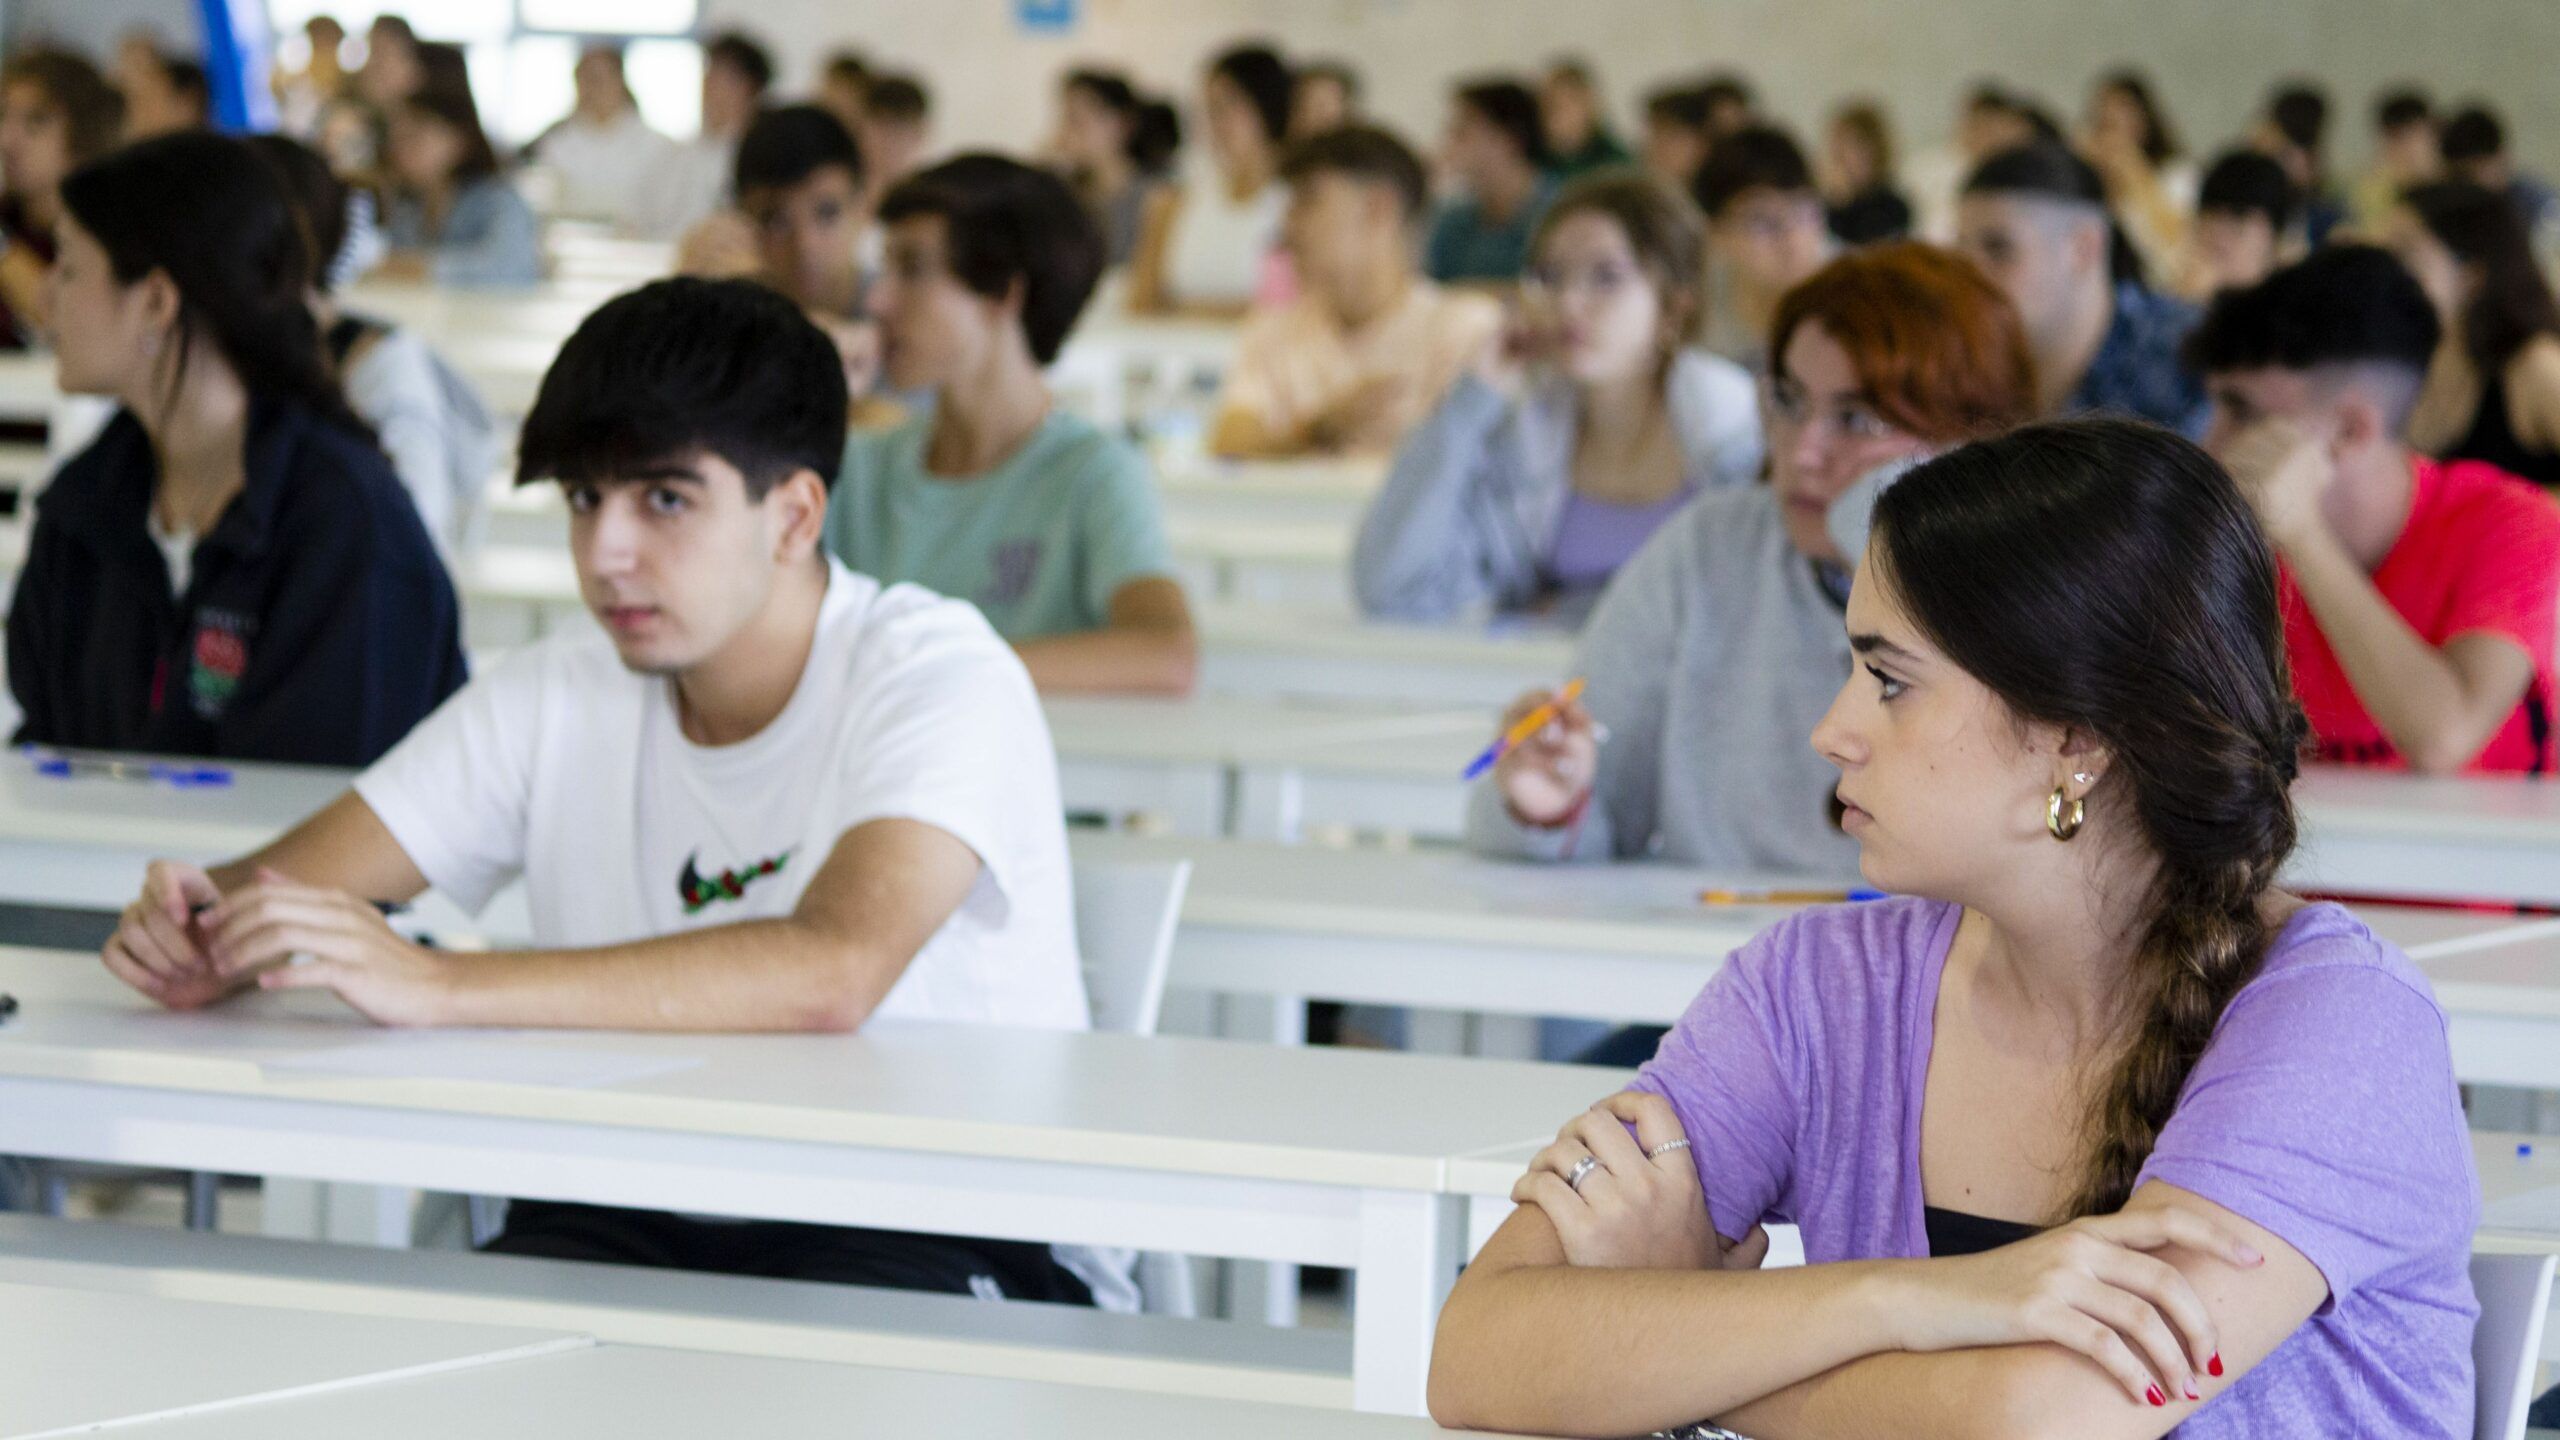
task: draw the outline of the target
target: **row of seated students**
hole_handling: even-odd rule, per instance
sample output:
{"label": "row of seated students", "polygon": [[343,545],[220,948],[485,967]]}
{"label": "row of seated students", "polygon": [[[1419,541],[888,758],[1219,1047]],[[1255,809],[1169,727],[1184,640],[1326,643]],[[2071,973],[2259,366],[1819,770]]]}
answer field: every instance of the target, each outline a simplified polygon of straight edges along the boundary
{"label": "row of seated students", "polygon": [[[1939,1404],[2070,1415],[2101,1433],[2313,1434],[2365,1406],[2405,1434],[2455,1434],[2469,1412],[2467,1238],[2477,1212],[2440,1016],[2411,966],[2343,913],[2271,889],[2294,834],[2287,786],[2311,728],[2350,759],[2358,720],[2403,761],[2448,769],[2521,740],[2548,763],[2556,512],[2512,478],[2417,460],[2400,439],[2439,343],[2435,306],[2392,256],[2340,246],[2221,300],[2185,344],[2212,388],[2211,455],[2162,427],[2112,419],[2009,428],[2057,405],[2032,307],[1963,257],[1902,245],[1835,257],[1772,310],[1768,486],[1723,482],[1659,526],[1600,595],[1585,647],[1594,693],[1485,783],[1476,814],[1531,850],[1638,855],[1767,823],[1797,870],[1862,869],[1905,899],[1781,926],[1725,971],[1630,1095],[1571,1125],[1521,1185],[1524,1207],[1451,1302],[1433,1401],[1446,1418],[1599,1434],[1714,1417],[1822,1434]],[[211,870],[154,866],[104,960],[144,994],[193,1009],[251,987],[327,988],[382,1023],[844,1031],[879,1015],[1081,1026],[1055,773],[1032,681],[1122,663],[1170,628],[1142,523],[1063,548],[1139,557],[1116,585],[1046,587],[1050,465],[983,492],[934,478],[995,473],[1027,447],[1061,446],[1083,519],[1132,487],[1105,440],[1057,426],[1038,378],[1086,302],[1104,246],[1062,181],[1018,162],[964,157],[892,190],[874,302],[890,383],[934,393],[934,414],[847,444],[846,354],[792,301],[746,281],[669,280],[608,303],[563,347],[524,426],[518,478],[563,486],[582,591],[603,632],[542,643],[465,683],[453,593],[415,509],[336,394],[310,301],[319,263],[280,169],[244,143],[191,134],[120,150],[67,178],[52,300],[83,338],[62,351],[65,384],[116,395],[124,411],[46,496],[10,620],[10,672],[34,741],[368,764],[351,793],[257,854]],[[1087,1252],[537,1205],[519,1208],[500,1249],[1126,1305],[1125,1265]],[[1391,136],[1342,129],[1291,152],[1309,279],[1372,283],[1418,214]],[[472,905],[520,874],[534,913],[533,951],[446,955],[399,938],[376,908],[433,887]],[[2028,239],[2079,261],[2068,295],[2114,302],[2101,204],[2027,183],[2052,165],[2037,153],[2018,183],[1976,187]],[[1622,279],[1650,288],[1654,323],[1611,334],[1620,374],[1677,359],[1678,287],[1642,272],[1630,231]],[[1745,1277],[1761,1218],[1802,1218],[1835,1268]],[[1000,629],[1009,602],[1105,614],[1074,651]],[[888,570],[904,533],[972,607],[828,555],[872,545]],[[1729,1336],[1716,1366],[1624,1364],[1663,1333]],[[974,492],[1010,498],[1028,531],[941,509]],[[1597,294],[1602,255],[1560,259],[1555,288]],[[162,202],[204,214],[221,244],[158,224]],[[150,626],[116,614],[135,584],[165,605]]]}

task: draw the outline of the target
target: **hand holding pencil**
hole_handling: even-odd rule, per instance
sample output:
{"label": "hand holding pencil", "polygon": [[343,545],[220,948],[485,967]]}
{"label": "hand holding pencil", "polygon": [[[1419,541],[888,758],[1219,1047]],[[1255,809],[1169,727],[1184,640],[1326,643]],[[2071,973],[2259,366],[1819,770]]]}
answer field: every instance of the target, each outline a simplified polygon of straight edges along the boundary
{"label": "hand holding pencil", "polygon": [[1495,781],[1515,817],[1536,826],[1559,824],[1571,814],[1592,783],[1597,768],[1598,726],[1581,700],[1582,681],[1576,679],[1558,691],[1532,690],[1516,700],[1503,719],[1501,737],[1492,767]]}

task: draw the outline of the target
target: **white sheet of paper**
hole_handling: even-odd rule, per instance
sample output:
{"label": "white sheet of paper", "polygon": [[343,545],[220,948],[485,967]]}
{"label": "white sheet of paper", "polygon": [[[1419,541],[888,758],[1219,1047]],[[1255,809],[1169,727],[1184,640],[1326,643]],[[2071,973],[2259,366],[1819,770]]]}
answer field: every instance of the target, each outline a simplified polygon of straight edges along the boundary
{"label": "white sheet of paper", "polygon": [[544,1045],[519,1039],[409,1033],[384,1035],[363,1042],[267,1061],[262,1068],[269,1074],[400,1079],[428,1079],[587,1088],[607,1086],[692,1068],[700,1063],[699,1058]]}

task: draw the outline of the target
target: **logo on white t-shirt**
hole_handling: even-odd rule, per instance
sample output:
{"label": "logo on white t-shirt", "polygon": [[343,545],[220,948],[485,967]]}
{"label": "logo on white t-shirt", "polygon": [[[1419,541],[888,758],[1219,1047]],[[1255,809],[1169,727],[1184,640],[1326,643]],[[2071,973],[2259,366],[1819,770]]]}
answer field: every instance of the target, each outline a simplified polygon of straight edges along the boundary
{"label": "logo on white t-shirt", "polygon": [[677,880],[679,898],[688,917],[719,903],[739,900],[755,881],[780,872],[797,849],[793,847],[774,856],[738,869],[722,871],[718,876],[706,879],[698,869],[698,851],[689,855]]}

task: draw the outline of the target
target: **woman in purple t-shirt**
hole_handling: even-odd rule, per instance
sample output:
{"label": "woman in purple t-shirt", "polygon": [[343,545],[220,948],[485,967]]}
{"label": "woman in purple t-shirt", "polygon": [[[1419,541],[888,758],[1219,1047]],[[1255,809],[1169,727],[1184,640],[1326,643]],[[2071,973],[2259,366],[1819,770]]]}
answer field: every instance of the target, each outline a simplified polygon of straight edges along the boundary
{"label": "woman in purple t-shirt", "polygon": [[[2144,424],[2094,419],[2029,427],[1921,465],[1882,499],[1846,617],[1862,665],[1816,730],[1870,880],[1907,898],[1809,912],[1762,935],[1723,967],[1629,1090],[1569,1123],[1514,1191],[1521,1205],[1458,1284],[1441,1321],[1430,1403],[1444,1424],[1621,1436],[1707,1418],[1765,1440],[1885,1433],[2157,1437],[2468,1436],[2472,1415],[2468,1244],[2480,1207],[2440,1009],[2412,964],[2335,905],[2306,905],[2272,888],[2296,838],[2289,788],[2305,727],[2289,692],[2271,554],[2229,478],[2192,444]],[[1766,1222],[1799,1224],[1810,1266],[1759,1272]]]}

